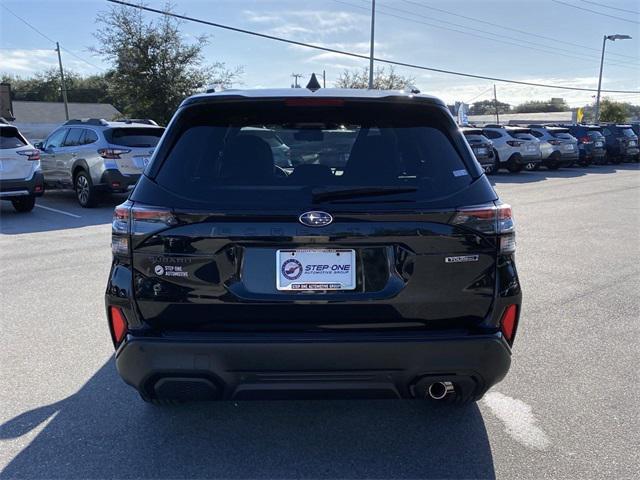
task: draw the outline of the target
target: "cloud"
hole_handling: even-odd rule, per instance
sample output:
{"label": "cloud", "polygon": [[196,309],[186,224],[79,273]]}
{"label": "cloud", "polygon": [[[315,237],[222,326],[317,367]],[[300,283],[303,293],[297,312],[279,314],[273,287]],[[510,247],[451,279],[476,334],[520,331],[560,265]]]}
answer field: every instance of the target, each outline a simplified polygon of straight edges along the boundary
{"label": "cloud", "polygon": [[[0,52],[0,72],[8,74],[12,74],[26,76],[52,68],[58,68],[58,61],[56,52],[52,49],[2,49]],[[83,75],[95,73],[97,69],[70,55],[66,55],[64,51],[62,53],[65,70],[70,70]]]}
{"label": "cloud", "polygon": [[266,14],[246,9],[243,13],[249,22],[260,24],[268,27],[265,33],[280,36],[287,36],[301,41],[318,40],[332,35],[363,31],[363,25],[367,25],[368,16],[350,12],[323,10],[304,10],[292,12],[284,12],[279,15]]}

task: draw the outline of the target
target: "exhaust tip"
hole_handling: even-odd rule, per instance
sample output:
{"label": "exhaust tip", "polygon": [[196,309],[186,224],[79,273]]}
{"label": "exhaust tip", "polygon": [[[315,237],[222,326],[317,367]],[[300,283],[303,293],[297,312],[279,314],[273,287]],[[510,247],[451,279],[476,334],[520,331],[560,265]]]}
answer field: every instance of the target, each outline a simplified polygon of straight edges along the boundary
{"label": "exhaust tip", "polygon": [[437,400],[441,400],[454,392],[454,387],[452,382],[436,382],[429,385],[427,392],[430,398]]}

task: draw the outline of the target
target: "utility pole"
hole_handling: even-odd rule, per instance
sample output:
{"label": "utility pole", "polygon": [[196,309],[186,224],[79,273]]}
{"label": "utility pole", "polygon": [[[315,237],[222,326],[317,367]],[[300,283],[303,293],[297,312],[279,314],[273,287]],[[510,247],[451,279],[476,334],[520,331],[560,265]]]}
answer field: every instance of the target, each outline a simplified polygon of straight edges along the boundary
{"label": "utility pole", "polygon": [[303,75],[302,74],[292,73],[292,75],[291,75],[294,79],[294,83],[292,86],[292,88],[300,88],[299,84],[298,83],[298,79],[303,77]]}
{"label": "utility pole", "polygon": [[496,123],[499,124],[499,117],[498,104],[497,97],[496,86],[494,83],[494,100],[496,119]]}
{"label": "utility pole", "polygon": [[369,68],[369,77],[368,88],[373,90],[374,60],[374,44],[375,22],[375,0],[372,0],[371,25],[370,51]]}
{"label": "utility pole", "polygon": [[323,88],[326,88],[326,70],[323,69]]}
{"label": "utility pole", "polygon": [[64,74],[63,69],[59,44],[60,43],[56,42],[56,49],[58,57],[59,65],[61,80],[61,87],[64,105],[65,110],[65,114],[66,120],[69,120],[69,112],[68,107],[67,92]]}

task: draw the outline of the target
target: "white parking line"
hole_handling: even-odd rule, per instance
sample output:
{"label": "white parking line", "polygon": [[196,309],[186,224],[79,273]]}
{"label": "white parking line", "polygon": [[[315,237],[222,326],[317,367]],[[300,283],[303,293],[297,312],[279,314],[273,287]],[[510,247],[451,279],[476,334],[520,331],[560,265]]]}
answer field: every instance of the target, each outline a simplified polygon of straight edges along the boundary
{"label": "white parking line", "polygon": [[54,212],[69,216],[75,218],[81,218],[81,216],[67,212],[53,208],[44,206],[42,205],[36,204],[36,207],[40,208]]}
{"label": "white parking line", "polygon": [[532,408],[521,400],[515,399],[498,392],[491,392],[486,394],[482,401],[484,405],[488,407],[496,417],[504,423],[507,433],[517,441],[531,448],[539,450],[545,450],[551,443],[548,437],[544,431],[536,425],[537,421],[532,412]]}

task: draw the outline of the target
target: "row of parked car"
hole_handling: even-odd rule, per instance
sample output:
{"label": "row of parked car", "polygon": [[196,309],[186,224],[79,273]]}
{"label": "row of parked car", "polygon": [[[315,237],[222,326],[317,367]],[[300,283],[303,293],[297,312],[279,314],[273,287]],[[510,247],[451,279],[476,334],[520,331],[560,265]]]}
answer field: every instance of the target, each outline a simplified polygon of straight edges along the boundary
{"label": "row of parked car", "polygon": [[[43,141],[32,144],[12,125],[0,119],[0,198],[11,201],[18,212],[28,212],[34,208],[36,197],[43,195],[45,189],[73,189],[81,207],[94,207],[103,192],[125,192],[134,187],[148,162],[165,129],[150,119],[127,119],[112,121],[101,119],[68,120]],[[487,174],[497,173],[502,167],[511,172],[535,170],[543,166],[551,170],[578,164],[583,165],[639,161],[638,136],[640,123],[629,125],[610,124],[600,125],[545,125],[507,126],[492,124],[481,127],[460,127],[478,161]],[[300,146],[306,144],[283,131],[278,133],[268,128],[258,127],[243,127],[243,134],[258,137],[270,146],[276,168],[290,169],[301,163],[313,163],[335,167],[344,166],[348,160],[353,142],[358,132],[344,127],[323,133],[325,148],[311,152]]]}
{"label": "row of parked car", "polygon": [[639,153],[638,136],[640,132],[640,123],[626,125],[618,124],[586,125],[582,124],[572,125],[546,125],[508,126],[489,124],[481,128],[465,127],[461,128],[477,159],[487,174],[495,173],[502,168],[514,173],[523,170],[536,170],[542,166],[552,170],[578,164],[584,166],[609,163],[618,164],[624,161],[639,161]]}

